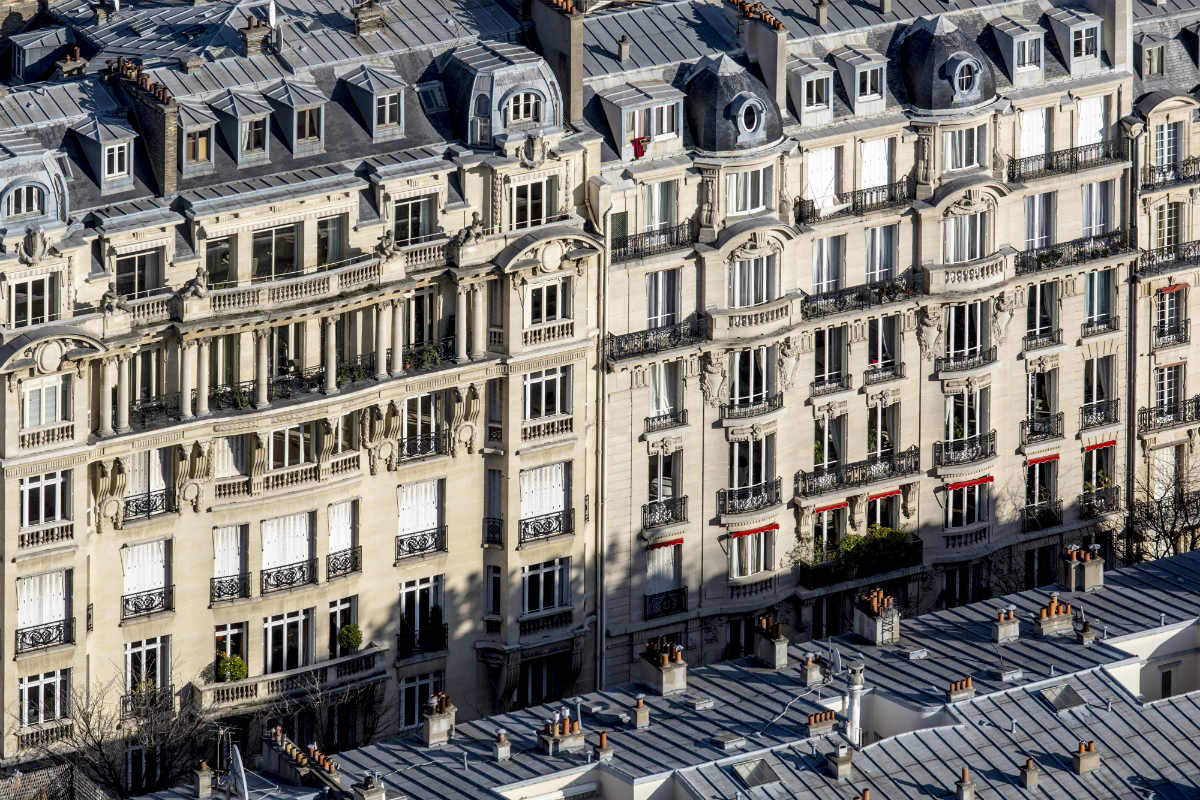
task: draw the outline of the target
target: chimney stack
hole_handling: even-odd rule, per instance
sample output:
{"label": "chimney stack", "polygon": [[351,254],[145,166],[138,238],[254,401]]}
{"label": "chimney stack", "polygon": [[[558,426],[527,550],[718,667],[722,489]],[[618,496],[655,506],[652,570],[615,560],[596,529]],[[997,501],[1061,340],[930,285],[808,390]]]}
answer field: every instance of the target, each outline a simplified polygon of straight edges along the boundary
{"label": "chimney stack", "polygon": [[993,642],[1000,644],[1019,640],[1019,622],[1016,618],[1014,609],[1000,609],[993,624]]}
{"label": "chimney stack", "polygon": [[662,696],[677,694],[687,691],[687,664],[683,657],[683,646],[669,642],[664,636],[658,639],[648,641],[642,654],[635,666],[635,679],[645,684]]}
{"label": "chimney stack", "polygon": [[1083,592],[1096,590],[1103,586],[1104,565],[1103,560],[1099,555],[1091,550],[1073,546],[1068,548],[1064,557],[1064,582],[1068,591],[1073,592]]}
{"label": "chimney stack", "polygon": [[885,15],[890,14],[892,10],[891,5],[891,0],[880,0],[880,10],[881,14]]}
{"label": "chimney stack", "polygon": [[1073,755],[1072,762],[1073,769],[1076,774],[1082,775],[1094,770],[1100,766],[1100,755],[1093,740],[1087,743],[1079,742],[1077,750]]}
{"label": "chimney stack", "polygon": [[1036,789],[1038,784],[1039,771],[1037,766],[1032,758],[1027,758],[1025,764],[1020,770],[1021,776],[1021,784],[1023,788],[1030,790]]}
{"label": "chimney stack", "polygon": [[970,699],[975,696],[975,690],[972,677],[969,676],[962,680],[954,681],[951,683],[947,692],[947,702],[952,703]]}
{"label": "chimney stack", "polygon": [[969,769],[965,766],[962,768],[960,780],[956,783],[956,796],[957,800],[974,800],[975,796],[975,784],[970,780]]}
{"label": "chimney stack", "polygon": [[810,687],[824,682],[821,667],[818,658],[814,653],[806,653],[803,665],[805,685]]}
{"label": "chimney stack", "polygon": [[263,53],[266,42],[270,35],[271,29],[255,16],[251,16],[248,20],[246,27],[240,30],[242,49],[242,55],[248,57]]}
{"label": "chimney stack", "polygon": [[496,737],[493,743],[493,754],[495,762],[504,762],[510,760],[511,756],[511,744],[506,737],[506,731],[503,729],[498,729],[496,733]]}
{"label": "chimney stack", "polygon": [[365,0],[367,1],[353,6],[353,13],[356,35],[360,37],[369,32],[383,29],[383,9],[378,6],[374,0]]}
{"label": "chimney stack", "polygon": [[645,705],[644,696],[639,694],[636,699],[633,709],[634,717],[634,727],[638,730],[648,728],[650,724],[650,711],[649,707]]}
{"label": "chimney stack", "polygon": [[758,624],[755,629],[755,657],[769,668],[776,670],[785,669],[788,665],[788,639],[782,636],[782,625],[772,617],[767,615],[762,615],[758,617]]}
{"label": "chimney stack", "polygon": [[846,735],[853,746],[860,747],[862,743],[861,716],[862,696],[864,684],[864,666],[862,662],[857,660],[849,666],[849,690],[848,717],[846,727]]}
{"label": "chimney stack", "polygon": [[623,34],[617,43],[618,45],[618,60],[623,63],[629,60],[630,56],[632,42],[627,35]]}
{"label": "chimney stack", "polygon": [[1074,629],[1073,617],[1071,610],[1070,603],[1059,603],[1059,593],[1052,593],[1048,604],[1039,610],[1038,627],[1040,635],[1044,637],[1064,633],[1072,633]]}
{"label": "chimney stack", "polygon": [[199,800],[212,797],[212,784],[213,774],[205,761],[201,761],[194,773],[194,796]]}
{"label": "chimney stack", "polygon": [[828,7],[827,0],[817,0],[816,5],[816,21],[819,26],[824,27],[828,25]]}
{"label": "chimney stack", "polygon": [[859,595],[854,612],[854,628],[855,632],[877,646],[885,644],[896,644],[900,638],[900,616],[894,602],[894,597],[886,595],[880,587],[868,593]]}
{"label": "chimney stack", "polygon": [[848,779],[851,774],[853,756],[850,747],[844,744],[838,744],[836,751],[826,754],[826,767],[830,776],[837,780]]}
{"label": "chimney stack", "polygon": [[448,743],[454,736],[454,732],[457,709],[449,700],[444,691],[430,697],[428,708],[424,715],[423,738],[426,747],[436,747]]}
{"label": "chimney stack", "polygon": [[385,789],[382,782],[376,780],[375,776],[368,772],[364,777],[361,782],[351,785],[354,800],[385,800]]}
{"label": "chimney stack", "polygon": [[597,762],[601,763],[611,761],[613,757],[613,747],[608,743],[606,730],[599,733],[599,741],[593,750],[593,754]]}

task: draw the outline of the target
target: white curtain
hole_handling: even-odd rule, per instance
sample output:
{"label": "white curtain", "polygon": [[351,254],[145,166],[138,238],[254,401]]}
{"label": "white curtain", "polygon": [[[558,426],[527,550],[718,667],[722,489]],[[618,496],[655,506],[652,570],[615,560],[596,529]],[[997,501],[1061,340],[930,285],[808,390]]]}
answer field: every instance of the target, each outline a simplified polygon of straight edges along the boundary
{"label": "white curtain", "polygon": [[263,569],[269,569],[311,560],[311,516],[308,512],[266,520],[262,524]]}
{"label": "white curtain", "polygon": [[122,564],[124,576],[124,594],[129,595],[164,588],[166,584],[166,540],[160,540],[127,547],[122,550]]}
{"label": "white curtain", "polygon": [[127,479],[125,497],[131,497],[164,490],[168,484],[167,477],[170,467],[169,448],[162,448],[136,454],[125,460]]}
{"label": "white curtain", "polygon": [[520,477],[521,485],[521,518],[526,519],[562,511],[566,506],[567,478],[567,463],[562,462],[533,469],[523,470]]}
{"label": "white curtain", "polygon": [[66,571],[59,571],[23,578],[17,580],[17,629],[43,625],[63,620],[66,616]]}
{"label": "white curtain", "polygon": [[1177,478],[1177,470],[1178,460],[1176,446],[1170,446],[1156,449],[1151,451],[1151,455],[1153,479],[1153,497],[1160,500],[1172,496]]}
{"label": "white curtain", "polygon": [[329,506],[329,553],[336,553],[351,549],[353,545],[353,501],[345,501]]}
{"label": "white curtain", "polygon": [[434,479],[400,486],[397,493],[398,499],[398,533],[403,534],[431,530],[441,526],[440,480]]}
{"label": "white curtain", "polygon": [[1020,123],[1019,157],[1023,158],[1046,154],[1048,147],[1048,121],[1049,109],[1042,109],[1025,111],[1021,114]]}
{"label": "white curtain", "polygon": [[213,532],[214,548],[214,563],[213,576],[218,578],[235,576],[243,573],[244,568],[242,529],[240,525],[232,525],[215,528]]}
{"label": "white curtain", "polygon": [[1050,244],[1053,236],[1054,206],[1054,192],[1047,192],[1042,194],[1027,196],[1025,200],[1026,232],[1026,249],[1031,249],[1044,247]]}
{"label": "white curtain", "polygon": [[1110,202],[1110,190],[1111,182],[1105,181],[1082,185],[1083,236],[1097,236],[1107,232]]}
{"label": "white curtain", "polygon": [[825,148],[808,152],[808,166],[807,199],[815,201],[823,208],[832,206],[837,192],[837,148]]}
{"label": "white curtain", "polygon": [[840,287],[842,269],[843,249],[843,235],[814,239],[812,250],[813,292],[817,294],[835,291]]}
{"label": "white curtain", "polygon": [[863,142],[862,147],[861,177],[860,188],[866,189],[883,186],[890,183],[890,150],[891,138],[887,137]]}
{"label": "white curtain", "polygon": [[678,554],[680,549],[680,545],[670,545],[655,548],[648,551],[647,576],[646,594],[655,594],[678,588],[679,574],[679,565]]}
{"label": "white curtain", "polygon": [[1077,104],[1078,117],[1077,145],[1081,146],[1100,143],[1106,139],[1108,126],[1107,113],[1107,97],[1100,96],[1080,99]]}
{"label": "white curtain", "polygon": [[234,436],[218,437],[213,441],[212,454],[215,477],[220,478],[232,477],[246,474],[245,436]]}
{"label": "white curtain", "polygon": [[649,387],[650,391],[650,407],[652,416],[660,416],[668,414],[674,410],[675,401],[674,380],[678,372],[669,364],[664,362],[650,363]]}
{"label": "white curtain", "polygon": [[950,217],[944,221],[944,263],[959,263],[983,257],[986,216],[984,212],[974,214]]}
{"label": "white curtain", "polygon": [[872,283],[890,280],[894,266],[894,257],[896,250],[896,238],[897,226],[893,225],[884,226],[866,229],[867,273],[867,282]]}

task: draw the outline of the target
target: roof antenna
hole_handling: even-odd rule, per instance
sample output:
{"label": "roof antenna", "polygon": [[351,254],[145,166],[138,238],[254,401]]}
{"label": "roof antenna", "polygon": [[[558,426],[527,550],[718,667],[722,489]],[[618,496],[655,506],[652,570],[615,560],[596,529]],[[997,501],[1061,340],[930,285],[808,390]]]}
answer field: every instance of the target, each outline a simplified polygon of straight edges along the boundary
{"label": "roof antenna", "polygon": [[1160,612],[1160,626],[1165,626],[1165,618],[1166,616],[1164,612]]}

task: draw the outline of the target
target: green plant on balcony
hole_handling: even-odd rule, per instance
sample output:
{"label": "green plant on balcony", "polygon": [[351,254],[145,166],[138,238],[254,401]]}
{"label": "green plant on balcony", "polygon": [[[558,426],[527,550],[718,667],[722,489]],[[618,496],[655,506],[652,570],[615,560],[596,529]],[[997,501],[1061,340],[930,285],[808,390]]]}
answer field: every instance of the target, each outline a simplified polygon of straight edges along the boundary
{"label": "green plant on balcony", "polygon": [[908,532],[872,524],[864,535],[848,534],[839,542],[840,559],[848,570],[863,571],[893,568],[905,565],[909,560],[912,546]]}
{"label": "green plant on balcony", "polygon": [[363,640],[362,632],[357,624],[353,623],[346,624],[338,631],[337,638],[340,650],[346,653],[352,653],[357,651],[361,645]]}
{"label": "green plant on balcony", "polygon": [[248,669],[244,660],[239,655],[228,655],[220,657],[217,664],[216,674],[219,681],[223,682],[227,682],[244,680],[248,675]]}
{"label": "green plant on balcony", "polygon": [[421,369],[437,366],[440,362],[441,358],[437,347],[430,345],[424,345],[410,352],[410,368]]}

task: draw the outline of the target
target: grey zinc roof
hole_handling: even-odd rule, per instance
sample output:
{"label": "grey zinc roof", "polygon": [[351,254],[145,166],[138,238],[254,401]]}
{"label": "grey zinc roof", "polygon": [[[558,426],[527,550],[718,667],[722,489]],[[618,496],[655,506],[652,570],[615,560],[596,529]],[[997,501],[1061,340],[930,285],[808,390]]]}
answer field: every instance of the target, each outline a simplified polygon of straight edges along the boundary
{"label": "grey zinc roof", "polygon": [[181,193],[181,197],[198,214],[212,213],[217,210],[226,210],[271,202],[273,198],[283,199],[350,188],[357,189],[366,185],[365,180],[356,176],[352,167],[344,165],[325,165],[286,172],[279,172],[191,189]]}
{"label": "grey zinc roof", "polygon": [[1017,18],[1009,16],[1004,16],[992,23],[996,30],[1015,38],[1033,33],[1044,34],[1046,30],[1039,25],[1033,24],[1022,18]]}
{"label": "grey zinc roof", "polygon": [[73,128],[79,135],[97,142],[102,143],[121,141],[137,137],[138,133],[125,119],[118,117],[92,117],[74,125]]}
{"label": "grey zinc roof", "polygon": [[44,152],[45,148],[37,141],[19,131],[11,130],[7,131],[0,131],[0,152],[4,153],[4,158],[0,160],[25,156],[38,155]]}
{"label": "grey zinc roof", "polygon": [[300,108],[324,104],[330,99],[313,83],[308,83],[300,80],[288,78],[280,81],[264,90],[262,95],[276,102],[291,108]]}
{"label": "grey zinc roof", "polygon": [[235,118],[255,117],[271,113],[272,109],[261,94],[244,91],[236,91],[232,89],[228,89],[209,101],[209,105],[214,109]]}
{"label": "grey zinc roof", "polygon": [[94,114],[108,115],[117,112],[118,104],[108,88],[96,81],[77,81],[63,84],[41,84],[13,92],[0,99],[0,129],[42,126],[49,124],[78,122]]}
{"label": "grey zinc roof", "polygon": [[368,65],[362,65],[352,72],[344,76],[343,80],[348,84],[374,94],[402,89],[408,85],[394,70]]}
{"label": "grey zinc roof", "polygon": [[683,92],[667,84],[659,82],[639,82],[622,84],[597,93],[600,97],[621,108],[632,108],[652,104],[659,104],[680,99],[685,96]]}
{"label": "grey zinc roof", "polygon": [[57,26],[48,28],[43,28],[15,34],[9,37],[13,44],[26,48],[47,48],[74,43],[73,35],[68,27]]}
{"label": "grey zinc roof", "polygon": [[539,56],[523,46],[505,42],[479,42],[464,47],[456,48],[451,54],[453,58],[475,73],[485,73],[500,68],[525,63],[532,63],[541,60]]}
{"label": "grey zinc roof", "polygon": [[179,103],[180,124],[186,128],[210,126],[217,122],[217,118],[206,106],[193,103]]}
{"label": "grey zinc roof", "polygon": [[[738,53],[743,49],[737,37],[735,28],[720,5],[702,0],[682,0],[678,2],[657,3],[599,12],[584,19],[584,72],[590,77],[693,61],[703,56],[717,52]],[[624,35],[632,41],[629,58],[623,62],[619,60],[617,42]]]}

